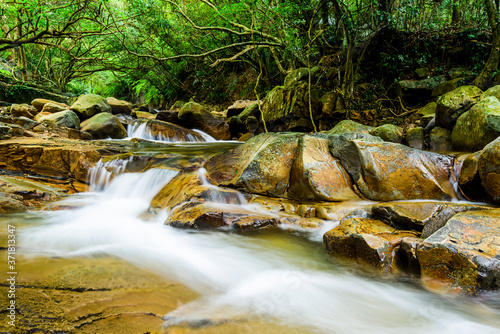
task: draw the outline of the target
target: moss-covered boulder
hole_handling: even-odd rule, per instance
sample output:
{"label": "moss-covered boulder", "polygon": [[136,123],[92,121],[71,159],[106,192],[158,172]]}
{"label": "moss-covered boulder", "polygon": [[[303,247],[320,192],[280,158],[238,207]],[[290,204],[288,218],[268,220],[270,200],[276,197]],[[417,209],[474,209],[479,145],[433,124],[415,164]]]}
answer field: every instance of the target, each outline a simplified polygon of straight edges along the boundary
{"label": "moss-covered boulder", "polygon": [[500,290],[500,226],[498,222],[500,218],[500,209],[495,210],[467,212],[457,214],[447,222],[445,226],[428,238],[418,246],[417,256],[420,262],[423,283],[430,288],[438,289],[443,288],[454,289],[471,293],[475,293],[481,290]]}
{"label": "moss-covered boulder", "polygon": [[360,133],[369,134],[370,132],[373,128],[350,120],[343,120],[334,126],[331,130],[327,131],[328,134],[332,135],[350,133]]}
{"label": "moss-covered boulder", "polygon": [[354,218],[343,220],[337,227],[324,234],[323,239],[326,249],[328,253],[371,266],[374,268],[390,272],[392,271],[395,264],[395,250],[403,238],[410,237],[416,237],[416,234],[408,231],[398,231],[394,228],[378,220],[366,218]]}
{"label": "moss-covered boulder", "polygon": [[53,113],[43,116],[38,119],[38,122],[43,123],[47,123],[56,126],[61,126],[76,129],[80,129],[80,121],[77,115],[73,111],[69,110],[65,110],[59,112]]}
{"label": "moss-covered boulder", "polygon": [[356,140],[350,140],[343,145],[333,149],[332,154],[339,159],[342,165],[351,176],[360,192],[366,197],[373,200],[384,201],[410,199],[427,199],[448,200],[457,196],[450,181],[450,170],[454,160],[449,156],[418,150],[399,144],[384,142],[371,142]]}
{"label": "moss-covered boulder", "polygon": [[195,102],[188,102],[181,107],[178,114],[178,118],[183,126],[199,129],[207,133],[216,139],[223,140],[229,140],[231,137],[229,125],[222,120],[216,117],[209,112],[207,108]]}
{"label": "moss-covered boulder", "polygon": [[494,201],[500,203],[500,138],[498,138],[492,142],[485,147],[480,154],[478,160],[478,169],[481,182],[488,194],[492,197]]}
{"label": "moss-covered boulder", "polygon": [[72,104],[71,109],[75,111],[82,119],[87,119],[92,117],[97,114],[102,113],[111,113],[111,108],[107,101],[102,96],[95,94],[86,94],[82,95]]}
{"label": "moss-covered boulder", "polygon": [[482,93],[482,92],[477,86],[466,85],[458,88],[439,97],[437,101],[436,116],[436,123],[437,125],[445,128],[452,129],[460,115],[461,115],[470,109],[479,99]]}
{"label": "moss-covered boulder", "polygon": [[62,103],[54,102],[51,101],[44,104],[42,110],[39,112],[54,113],[62,111],[67,110],[70,108],[68,105]]}
{"label": "moss-covered boulder", "polygon": [[500,136],[500,102],[496,97],[488,96],[475,105],[468,111],[459,117],[452,133],[452,137],[453,146],[457,149],[471,152],[480,150],[489,143]]}
{"label": "moss-covered boulder", "polygon": [[121,139],[127,137],[127,131],[118,119],[118,118],[110,113],[106,112],[102,112],[86,120],[81,123],[81,130],[90,133],[94,139],[107,139],[105,138]]}
{"label": "moss-covered boulder", "polygon": [[494,97],[500,100],[500,85],[496,85],[496,86],[491,87],[484,92],[481,96],[481,100],[483,100],[488,97]]}
{"label": "moss-covered boulder", "polygon": [[424,146],[424,129],[421,127],[415,127],[408,129],[406,133],[406,141],[408,146],[417,149],[421,150]]}
{"label": "moss-covered boulder", "polygon": [[373,129],[369,132],[371,135],[379,137],[385,141],[396,143],[402,143],[403,139],[403,130],[399,127],[395,125],[391,124],[387,124],[380,126]]}

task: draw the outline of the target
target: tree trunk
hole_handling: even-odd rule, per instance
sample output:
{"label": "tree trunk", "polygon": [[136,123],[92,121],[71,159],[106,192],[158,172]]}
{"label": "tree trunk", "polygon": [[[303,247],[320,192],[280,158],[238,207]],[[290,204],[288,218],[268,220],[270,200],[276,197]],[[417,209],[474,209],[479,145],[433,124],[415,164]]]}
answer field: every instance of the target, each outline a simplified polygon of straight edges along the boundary
{"label": "tree trunk", "polygon": [[[24,82],[28,80],[27,73],[27,64],[25,50],[23,45],[22,45],[17,48],[15,53],[17,66],[19,67],[21,72],[22,80]],[[21,20],[18,16],[16,20],[17,21],[16,38],[21,38],[22,36],[22,29]]]}
{"label": "tree trunk", "polygon": [[489,57],[482,71],[474,81],[475,85],[482,89],[488,88],[490,86],[500,83],[500,75],[498,74],[498,70],[500,59],[500,28],[498,10],[495,0],[484,0],[488,18],[488,21],[492,31],[492,45]]}

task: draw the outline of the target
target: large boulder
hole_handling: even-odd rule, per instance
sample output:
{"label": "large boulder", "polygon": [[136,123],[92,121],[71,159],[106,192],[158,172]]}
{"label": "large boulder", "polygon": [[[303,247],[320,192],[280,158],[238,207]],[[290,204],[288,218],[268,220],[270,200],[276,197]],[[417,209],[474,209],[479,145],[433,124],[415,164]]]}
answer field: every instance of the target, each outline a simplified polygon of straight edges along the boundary
{"label": "large boulder", "polygon": [[421,151],[399,144],[384,142],[372,142],[357,140],[352,140],[333,148],[332,154],[339,159],[342,165],[351,176],[360,192],[369,199],[380,201],[385,201],[411,199],[425,199],[448,200],[457,197],[450,179],[450,169],[453,165],[453,158],[445,155]]}
{"label": "large boulder", "polygon": [[111,113],[114,114],[125,114],[130,115],[130,112],[131,114],[133,108],[131,103],[124,100],[120,100],[113,97],[108,97],[106,100],[110,106],[111,108]]}
{"label": "large boulder", "polygon": [[118,118],[110,113],[102,112],[86,120],[81,123],[81,130],[90,133],[94,139],[107,139],[105,138],[121,139],[127,137],[127,131],[118,119]]}
{"label": "large boulder", "polygon": [[92,117],[97,114],[102,113],[111,113],[111,108],[107,101],[102,96],[94,94],[86,94],[81,96],[72,104],[71,109],[77,112],[78,115],[83,119],[87,119]]}
{"label": "large boulder", "polygon": [[378,269],[386,271],[393,271],[395,263],[395,251],[403,238],[410,237],[416,237],[416,233],[405,231],[398,231],[394,228],[378,220],[366,218],[352,218],[341,221],[340,225],[324,234],[323,239],[327,252],[331,254],[366,264]]}
{"label": "large boulder", "polygon": [[488,194],[492,197],[495,202],[500,203],[500,138],[497,138],[483,149],[478,159],[478,167],[477,167],[482,184],[486,190]]}
{"label": "large boulder", "polygon": [[57,126],[61,126],[69,128],[80,129],[80,121],[77,115],[73,111],[69,110],[62,111],[43,116],[38,119],[38,122],[42,123],[46,123]]}
{"label": "large boulder", "polygon": [[446,128],[452,129],[460,115],[461,115],[470,109],[479,99],[482,93],[480,89],[475,86],[466,85],[458,88],[439,97],[437,101],[436,116],[436,125]]}
{"label": "large boulder", "polygon": [[331,130],[327,131],[327,133],[332,135],[350,133],[360,133],[369,134],[370,132],[373,128],[350,120],[343,120],[335,125]]}
{"label": "large boulder", "polygon": [[65,104],[61,103],[53,102],[52,101],[44,104],[42,109],[40,112],[50,113],[54,113],[66,110],[68,110],[70,107]]}
{"label": "large boulder", "polygon": [[460,290],[470,293],[475,293],[481,290],[500,290],[500,226],[498,222],[500,218],[500,209],[495,210],[467,212],[457,214],[447,222],[445,226],[428,238],[418,246],[417,254],[421,267],[423,284],[432,288],[447,288]]}
{"label": "large boulder", "polygon": [[496,97],[488,96],[475,105],[468,111],[461,115],[458,119],[456,125],[453,130],[451,139],[454,147],[457,149],[474,152],[480,150],[489,143],[500,136],[500,102]]}
{"label": "large boulder", "polygon": [[199,129],[207,133],[216,139],[223,140],[229,140],[231,137],[229,126],[222,120],[214,116],[203,106],[194,102],[190,102],[183,105],[179,110],[178,117],[183,126]]}
{"label": "large boulder", "polygon": [[269,133],[256,136],[237,148],[224,154],[215,157],[208,161],[205,166],[209,178],[219,185],[238,188],[250,193],[289,198],[332,201],[339,201],[357,198],[350,179],[337,160],[330,155],[328,146],[329,140],[296,133],[277,134]]}

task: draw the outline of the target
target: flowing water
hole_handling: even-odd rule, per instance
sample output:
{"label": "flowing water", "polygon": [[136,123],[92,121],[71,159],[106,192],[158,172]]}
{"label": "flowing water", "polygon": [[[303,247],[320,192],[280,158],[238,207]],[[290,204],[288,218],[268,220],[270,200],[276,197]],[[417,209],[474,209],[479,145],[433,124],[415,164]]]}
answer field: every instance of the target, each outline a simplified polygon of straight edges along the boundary
{"label": "flowing water", "polygon": [[[153,196],[179,172],[171,169],[153,168],[141,173],[124,173],[129,160],[125,159],[97,166],[90,177],[92,191],[71,196],[63,201],[71,210],[35,212],[37,223],[22,224],[21,244],[24,255],[68,258],[112,256],[184,285],[200,294],[198,299],[182,305],[164,316],[166,328],[182,323],[208,324],[254,319],[268,323],[284,324],[305,333],[500,333],[500,310],[497,296],[470,298],[431,294],[412,282],[399,279],[374,276],[337,262],[326,255],[321,240],[322,232],[336,224],[330,221],[324,229],[306,232],[282,230],[264,231],[251,234],[215,231],[204,232],[174,229],[163,224],[169,212],[161,212],[155,215],[144,215]],[[116,177],[108,174],[111,167]]]}

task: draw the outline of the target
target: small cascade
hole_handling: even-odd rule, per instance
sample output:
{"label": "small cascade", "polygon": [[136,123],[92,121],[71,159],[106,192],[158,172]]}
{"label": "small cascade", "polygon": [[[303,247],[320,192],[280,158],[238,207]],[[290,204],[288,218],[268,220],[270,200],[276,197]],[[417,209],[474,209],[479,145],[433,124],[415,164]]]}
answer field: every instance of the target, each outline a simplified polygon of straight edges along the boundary
{"label": "small cascade", "polygon": [[90,190],[95,192],[103,190],[111,180],[113,176],[119,175],[125,172],[127,166],[132,159],[132,157],[125,159],[118,159],[110,161],[103,162],[102,159],[95,166],[89,170],[89,174],[87,179],[90,186]]}
{"label": "small cascade", "polygon": [[462,193],[459,187],[459,179],[465,156],[456,156],[454,159],[452,169],[450,175],[450,181],[457,196],[460,201],[467,200]]}
{"label": "small cascade", "polygon": [[[197,169],[200,176],[200,180],[202,181],[202,185],[212,190],[210,194],[210,202],[230,204],[248,205],[248,202],[240,192],[236,191],[229,193],[221,191],[219,187],[208,182],[206,178],[206,169],[202,167],[203,168]],[[234,195],[236,195],[238,203],[234,203]]]}
{"label": "small cascade", "polygon": [[203,138],[206,142],[216,142],[217,140],[208,134],[198,129],[192,129],[192,131],[199,133]]}
{"label": "small cascade", "polygon": [[[135,138],[153,141],[166,142],[172,143],[185,142],[200,142],[200,139],[191,134],[185,135],[183,139],[176,136],[169,137],[168,134],[161,133],[155,134],[151,131],[150,127],[147,122],[135,122],[127,125],[127,139]],[[201,134],[205,141],[216,141],[214,138],[203,132],[199,130],[192,130]]]}

